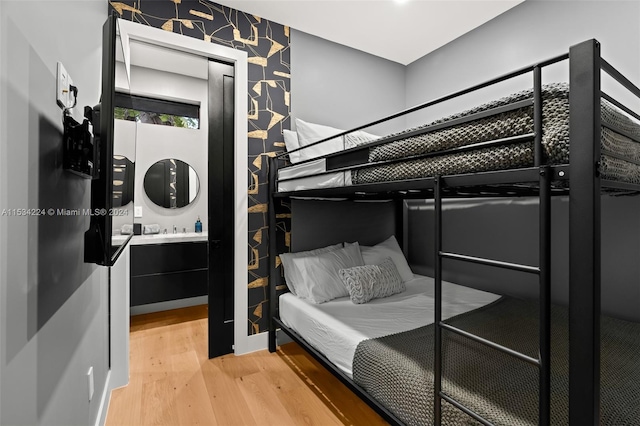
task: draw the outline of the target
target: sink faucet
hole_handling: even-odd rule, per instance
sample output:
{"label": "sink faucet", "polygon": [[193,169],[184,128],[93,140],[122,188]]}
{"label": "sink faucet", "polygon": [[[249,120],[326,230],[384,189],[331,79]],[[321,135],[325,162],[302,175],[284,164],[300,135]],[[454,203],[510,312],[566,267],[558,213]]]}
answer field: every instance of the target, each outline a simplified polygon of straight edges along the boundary
{"label": "sink faucet", "polygon": [[177,234],[177,228],[174,224],[173,229],[173,233],[176,234]]}

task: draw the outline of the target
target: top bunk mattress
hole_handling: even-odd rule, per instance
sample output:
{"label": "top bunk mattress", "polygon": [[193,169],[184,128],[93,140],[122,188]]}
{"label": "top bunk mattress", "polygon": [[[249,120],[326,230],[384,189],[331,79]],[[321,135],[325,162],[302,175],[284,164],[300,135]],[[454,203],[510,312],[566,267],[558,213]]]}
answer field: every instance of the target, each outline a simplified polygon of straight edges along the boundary
{"label": "top bunk mattress", "polygon": [[[534,90],[528,89],[424,125],[386,136],[394,141],[378,145],[374,140],[368,150],[368,163],[391,162],[355,169],[349,172],[351,179],[324,179],[321,187],[338,186],[393,181],[459,174],[485,172],[534,166],[534,141],[530,140],[455,153],[438,155],[440,152],[480,143],[528,135],[534,133],[534,108],[529,105],[450,127],[430,130],[447,122],[505,106],[532,99]],[[601,135],[601,178],[640,184],[640,166],[634,163],[640,161],[640,135],[640,125],[603,98],[601,105],[602,130]],[[542,91],[542,136],[543,154],[547,164],[565,164],[569,162],[569,84],[556,83],[543,86]],[[317,188],[313,183],[296,185],[288,181],[278,191]]]}

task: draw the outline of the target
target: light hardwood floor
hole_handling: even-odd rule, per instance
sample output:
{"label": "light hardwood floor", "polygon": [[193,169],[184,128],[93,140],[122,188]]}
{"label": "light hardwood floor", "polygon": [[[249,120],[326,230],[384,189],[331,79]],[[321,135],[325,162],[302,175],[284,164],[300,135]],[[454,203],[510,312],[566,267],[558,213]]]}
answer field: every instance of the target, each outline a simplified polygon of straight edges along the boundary
{"label": "light hardwood floor", "polygon": [[126,425],[386,425],[381,418],[295,343],[284,344],[274,355],[265,351],[239,356],[229,355],[213,359],[207,359],[207,333],[206,306],[131,317],[130,350],[130,382],[128,386],[113,391],[106,419],[107,426]]}

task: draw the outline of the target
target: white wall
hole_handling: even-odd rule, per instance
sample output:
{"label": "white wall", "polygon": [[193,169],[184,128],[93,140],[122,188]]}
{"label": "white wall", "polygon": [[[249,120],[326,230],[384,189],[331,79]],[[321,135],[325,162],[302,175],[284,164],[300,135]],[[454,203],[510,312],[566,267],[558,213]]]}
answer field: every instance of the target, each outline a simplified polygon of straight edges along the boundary
{"label": "white wall", "polygon": [[[88,227],[88,218],[22,217],[2,215],[0,219],[0,424],[86,425],[96,422],[106,383],[108,368],[108,269],[83,263],[83,233]],[[0,6],[0,209],[29,208],[48,208],[48,204],[89,208],[89,181],[68,174],[61,169],[61,111],[55,103],[55,77],[56,61],[62,61],[80,91],[76,117],[81,119],[82,105],[96,105],[100,95],[101,27],[106,18],[105,1],[1,1]],[[91,366],[94,372],[95,394],[90,402],[88,396],[87,372]]]}
{"label": "white wall", "polygon": [[111,286],[110,290],[111,306],[110,324],[111,342],[110,354],[111,358],[111,371],[109,381],[109,390],[119,387],[126,386],[129,382],[129,377],[130,341],[129,339],[130,327],[130,247],[131,246],[127,245],[111,269]]}
{"label": "white wall", "polygon": [[[131,93],[153,97],[200,104],[200,129],[189,129],[141,123],[137,123],[136,144],[136,165],[134,199],[134,205],[142,207],[143,216],[135,220],[143,224],[159,224],[161,230],[166,229],[171,234],[174,224],[180,233],[185,227],[188,232],[194,232],[194,226],[198,215],[203,223],[203,231],[208,231],[207,215],[208,209],[208,112],[207,106],[208,86],[207,80],[140,67],[131,66]],[[187,206],[175,209],[162,208],[153,203],[144,192],[143,185],[146,170],[156,162],[168,158],[179,159],[191,165],[199,177],[199,191],[195,200]],[[207,58],[200,58],[206,66]]]}

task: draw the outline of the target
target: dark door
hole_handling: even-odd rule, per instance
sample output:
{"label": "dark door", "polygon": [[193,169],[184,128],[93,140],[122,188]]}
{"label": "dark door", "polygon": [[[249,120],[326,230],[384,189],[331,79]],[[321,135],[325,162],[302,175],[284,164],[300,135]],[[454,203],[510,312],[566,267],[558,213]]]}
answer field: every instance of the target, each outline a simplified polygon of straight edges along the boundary
{"label": "dark door", "polygon": [[234,334],[234,212],[234,67],[228,64],[209,60],[209,97],[208,101],[209,117],[208,181],[209,191],[208,221],[209,229],[209,297],[208,301],[209,347],[209,357],[211,358],[233,352]]}
{"label": "dark door", "polygon": [[166,166],[165,162],[159,161],[149,167],[149,168],[145,175],[145,183],[149,182],[150,183],[143,186],[148,197],[155,203],[162,206],[170,207],[169,178],[170,173],[166,170]]}
{"label": "dark door", "polygon": [[190,166],[182,161],[176,161],[175,174],[176,172],[175,188],[176,206],[180,207],[189,205],[190,200],[190,176],[189,174]]}

